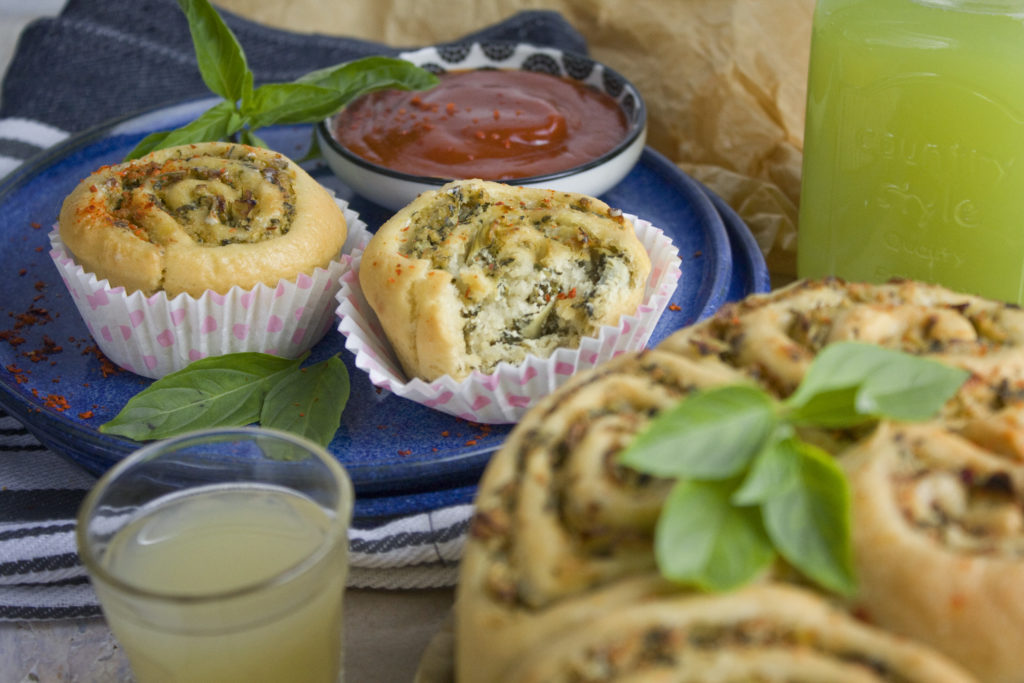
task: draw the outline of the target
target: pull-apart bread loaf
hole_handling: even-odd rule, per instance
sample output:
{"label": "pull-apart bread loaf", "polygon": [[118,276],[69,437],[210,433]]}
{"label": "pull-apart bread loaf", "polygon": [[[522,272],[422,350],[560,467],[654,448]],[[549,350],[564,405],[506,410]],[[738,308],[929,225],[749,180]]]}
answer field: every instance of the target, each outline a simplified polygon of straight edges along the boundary
{"label": "pull-apart bread loaf", "polygon": [[[1024,310],[914,281],[869,285],[830,280],[801,282],[724,307],[712,317],[676,333],[651,350],[621,356],[574,377],[527,412],[489,464],[481,482],[462,562],[456,606],[456,663],[459,683],[502,680],[761,680],[1024,681],[1024,353]],[[782,399],[796,389],[817,353],[830,342],[853,339],[932,358],[970,370],[970,378],[933,421],[910,425],[887,422],[846,430],[804,430],[802,436],[831,452],[848,474],[852,495],[853,539],[859,591],[849,604],[790,583],[793,576],[782,567],[748,588],[722,595],[693,594],[656,576],[653,543],[654,525],[672,482],[640,474],[618,463],[616,456],[654,416],[698,388],[741,382],[751,383]]]}
{"label": "pull-apart bread loaf", "polygon": [[407,375],[431,381],[446,374],[461,380],[477,369],[488,374],[503,360],[515,366],[529,354],[547,358],[557,347],[577,348],[581,337],[596,335],[602,325],[617,325],[620,316],[634,313],[642,300],[651,262],[630,221],[601,201],[577,194],[525,188],[478,180],[451,182],[438,190],[424,193],[379,228],[362,257],[359,273],[360,286],[378,318]]}
{"label": "pull-apart bread loaf", "polygon": [[136,160],[102,168],[81,182],[65,200],[59,217],[60,237],[81,267],[112,284],[148,294],[163,291],[172,297],[183,292],[197,297],[207,290],[223,293],[236,285],[245,290],[262,283],[271,286],[325,266],[339,255],[347,234],[345,218],[330,193],[287,157],[269,150],[228,143],[213,142],[162,149]]}

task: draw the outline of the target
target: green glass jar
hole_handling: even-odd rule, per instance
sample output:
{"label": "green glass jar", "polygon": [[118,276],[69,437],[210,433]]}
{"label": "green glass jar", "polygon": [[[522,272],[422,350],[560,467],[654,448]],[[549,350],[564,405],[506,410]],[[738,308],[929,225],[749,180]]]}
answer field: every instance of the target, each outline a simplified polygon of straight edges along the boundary
{"label": "green glass jar", "polygon": [[798,274],[802,277],[837,275],[846,279],[879,282],[895,277],[912,278],[1011,302],[1024,303],[1024,0],[819,0],[815,12],[809,77],[798,249]]}

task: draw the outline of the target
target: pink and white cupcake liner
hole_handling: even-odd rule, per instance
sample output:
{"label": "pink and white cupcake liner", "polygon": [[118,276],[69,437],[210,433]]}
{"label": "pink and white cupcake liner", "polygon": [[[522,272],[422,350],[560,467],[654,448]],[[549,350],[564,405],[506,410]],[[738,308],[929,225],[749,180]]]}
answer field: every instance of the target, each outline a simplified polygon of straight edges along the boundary
{"label": "pink and white cupcake liner", "polygon": [[158,378],[183,368],[189,363],[204,357],[240,352],[255,351],[296,358],[317,343],[331,327],[341,275],[350,268],[352,252],[364,248],[370,236],[365,224],[344,200],[335,199],[345,216],[348,227],[348,238],[341,254],[325,268],[318,268],[311,274],[301,274],[293,281],[282,280],[275,286],[260,284],[250,289],[233,287],[225,295],[209,291],[197,298],[183,293],[170,299],[164,291],[148,296],[140,292],[126,293],[124,287],[112,287],[106,279],[101,280],[78,265],[62,241],[56,228],[50,234],[51,256],[82,317],[100,349],[112,362],[131,372],[151,378]]}
{"label": "pink and white cupcake liner", "polygon": [[475,373],[460,382],[446,375],[429,383],[417,378],[407,379],[375,314],[363,295],[358,278],[361,251],[353,254],[351,267],[341,277],[341,286],[337,294],[338,329],[346,338],[345,347],[355,354],[355,366],[366,372],[374,385],[426,406],[473,422],[498,424],[517,422],[533,404],[562,384],[574,373],[597,365],[619,354],[643,349],[675,291],[681,274],[678,250],[662,230],[635,216],[626,215],[633,221],[637,235],[651,258],[652,268],[642,302],[634,315],[622,316],[617,326],[603,326],[596,337],[583,338],[577,349],[559,348],[548,359],[531,355],[520,365],[501,363],[493,374]]}

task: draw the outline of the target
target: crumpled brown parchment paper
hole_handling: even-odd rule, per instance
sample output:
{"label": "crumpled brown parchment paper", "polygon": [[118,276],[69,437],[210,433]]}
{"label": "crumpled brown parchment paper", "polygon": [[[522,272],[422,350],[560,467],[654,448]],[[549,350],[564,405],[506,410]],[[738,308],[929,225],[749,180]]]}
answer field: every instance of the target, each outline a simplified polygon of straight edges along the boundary
{"label": "crumpled brown parchment paper", "polygon": [[624,74],[637,85],[649,106],[649,144],[720,195],[739,213],[756,237],[776,283],[795,277],[797,208],[799,199],[807,68],[813,0],[427,0],[217,0],[219,6],[265,24],[298,31],[354,36],[402,47],[448,41],[526,9],[556,9],[587,38],[592,56]]}

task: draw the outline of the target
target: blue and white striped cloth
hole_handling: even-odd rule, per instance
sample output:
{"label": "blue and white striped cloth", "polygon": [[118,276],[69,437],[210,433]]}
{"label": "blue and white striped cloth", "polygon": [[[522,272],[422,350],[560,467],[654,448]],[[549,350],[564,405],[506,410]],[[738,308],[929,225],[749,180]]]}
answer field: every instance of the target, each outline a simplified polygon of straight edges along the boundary
{"label": "blue and white striped cloth", "polygon": [[[21,620],[75,618],[98,615],[98,604],[77,555],[75,537],[75,517],[79,504],[96,479],[73,463],[41,446],[15,419],[0,412],[0,620]],[[433,588],[454,585],[458,562],[473,506],[458,505],[391,520],[370,528],[350,528],[350,587],[393,589]]]}

